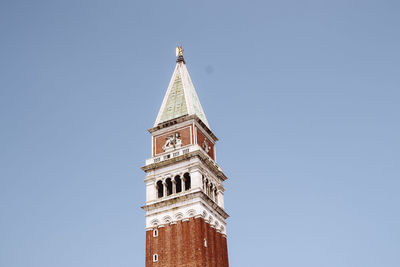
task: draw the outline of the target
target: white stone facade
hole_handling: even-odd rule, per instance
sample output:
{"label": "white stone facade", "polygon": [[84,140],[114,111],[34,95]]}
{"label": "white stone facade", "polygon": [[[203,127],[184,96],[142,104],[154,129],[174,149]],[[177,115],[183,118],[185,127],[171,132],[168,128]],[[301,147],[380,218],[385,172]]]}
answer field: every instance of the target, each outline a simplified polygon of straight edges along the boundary
{"label": "white stone facade", "polygon": [[[198,152],[206,155],[198,145],[194,145],[189,148],[189,157],[169,165],[151,169],[146,171],[147,175],[145,180],[146,186],[146,206],[144,207],[146,211],[146,228],[148,229],[191,217],[202,217],[218,230],[225,234],[226,224],[225,220],[227,215],[224,211],[224,188],[222,184],[223,180],[216,175],[205,165],[200,157],[196,156],[190,156],[191,152]],[[180,192],[177,192],[177,185],[173,182],[176,177],[181,178],[182,182]],[[185,175],[190,178],[190,187],[185,189],[186,181],[184,181]],[[172,187],[168,193],[167,189],[167,181],[171,183]],[[163,189],[159,191],[157,184],[163,184]],[[154,164],[154,160],[149,159],[145,163]],[[174,160],[172,157],[167,160]]]}

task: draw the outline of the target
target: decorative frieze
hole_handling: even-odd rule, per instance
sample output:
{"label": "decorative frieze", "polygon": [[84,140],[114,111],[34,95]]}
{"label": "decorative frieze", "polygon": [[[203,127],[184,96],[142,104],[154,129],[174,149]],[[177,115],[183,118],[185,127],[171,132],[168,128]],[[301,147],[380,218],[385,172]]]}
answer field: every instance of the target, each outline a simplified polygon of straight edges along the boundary
{"label": "decorative frieze", "polygon": [[190,218],[203,218],[205,222],[209,224],[213,228],[217,230],[221,233],[226,234],[225,229],[225,220],[216,217],[221,217],[219,216],[213,216],[214,212],[209,208],[203,206],[198,209],[198,205],[192,205],[197,207],[197,209],[190,207],[182,207],[175,211],[168,210],[154,214],[155,215],[148,215],[146,219],[146,229],[148,230],[156,228],[165,227],[166,225],[175,224],[180,221],[182,222],[189,221]]}

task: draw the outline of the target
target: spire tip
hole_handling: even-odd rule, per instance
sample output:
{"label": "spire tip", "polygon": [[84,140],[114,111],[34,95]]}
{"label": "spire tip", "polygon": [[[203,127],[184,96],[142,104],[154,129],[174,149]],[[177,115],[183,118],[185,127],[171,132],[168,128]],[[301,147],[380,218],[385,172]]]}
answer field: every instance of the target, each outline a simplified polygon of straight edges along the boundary
{"label": "spire tip", "polygon": [[181,62],[185,63],[185,61],[183,57],[184,50],[182,46],[183,45],[178,45],[176,48],[176,55],[177,59],[176,61],[177,63]]}

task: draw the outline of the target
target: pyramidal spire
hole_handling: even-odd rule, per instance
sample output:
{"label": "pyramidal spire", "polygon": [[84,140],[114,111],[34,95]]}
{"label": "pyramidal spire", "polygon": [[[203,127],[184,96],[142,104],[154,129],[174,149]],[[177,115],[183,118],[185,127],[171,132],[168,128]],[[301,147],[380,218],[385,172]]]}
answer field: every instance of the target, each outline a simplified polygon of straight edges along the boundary
{"label": "pyramidal spire", "polygon": [[183,50],[182,46],[178,46],[176,49],[177,62],[171,79],[156,120],[154,126],[155,128],[158,124],[186,115],[195,115],[209,128],[210,128],[204,112],[191,79],[186,67],[186,63],[183,57]]}

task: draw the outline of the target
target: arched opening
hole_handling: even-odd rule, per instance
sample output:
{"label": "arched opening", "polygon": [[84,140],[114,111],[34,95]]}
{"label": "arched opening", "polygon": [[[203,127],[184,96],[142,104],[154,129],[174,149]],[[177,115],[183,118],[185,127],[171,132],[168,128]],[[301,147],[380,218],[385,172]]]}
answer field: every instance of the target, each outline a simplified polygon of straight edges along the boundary
{"label": "arched opening", "polygon": [[176,177],[175,175],[174,181],[175,179],[176,189],[176,193],[182,192],[182,181],[179,175],[177,175]]}
{"label": "arched opening", "polygon": [[158,231],[159,230],[155,229],[153,231],[153,237],[158,237]]}
{"label": "arched opening", "polygon": [[209,192],[209,196],[213,201],[214,199],[214,193],[213,195],[214,189],[214,185],[212,184],[211,183]]}
{"label": "arched opening", "polygon": [[206,179],[204,184],[204,188],[203,189],[206,194],[208,194],[208,186],[209,184],[208,179]]}
{"label": "arched opening", "polygon": [[185,173],[184,175],[185,187],[185,191],[190,189],[191,187],[191,178],[189,173]]}
{"label": "arched opening", "polygon": [[167,196],[168,196],[172,194],[172,182],[171,178],[167,178],[169,179],[166,179],[166,181],[167,193],[166,191]]}
{"label": "arched opening", "polygon": [[157,193],[158,198],[162,198],[164,194],[164,187],[162,181],[160,181],[162,180],[158,181],[156,185]]}
{"label": "arched opening", "polygon": [[217,188],[215,188],[214,191],[214,200],[216,203],[218,199],[217,198]]}

